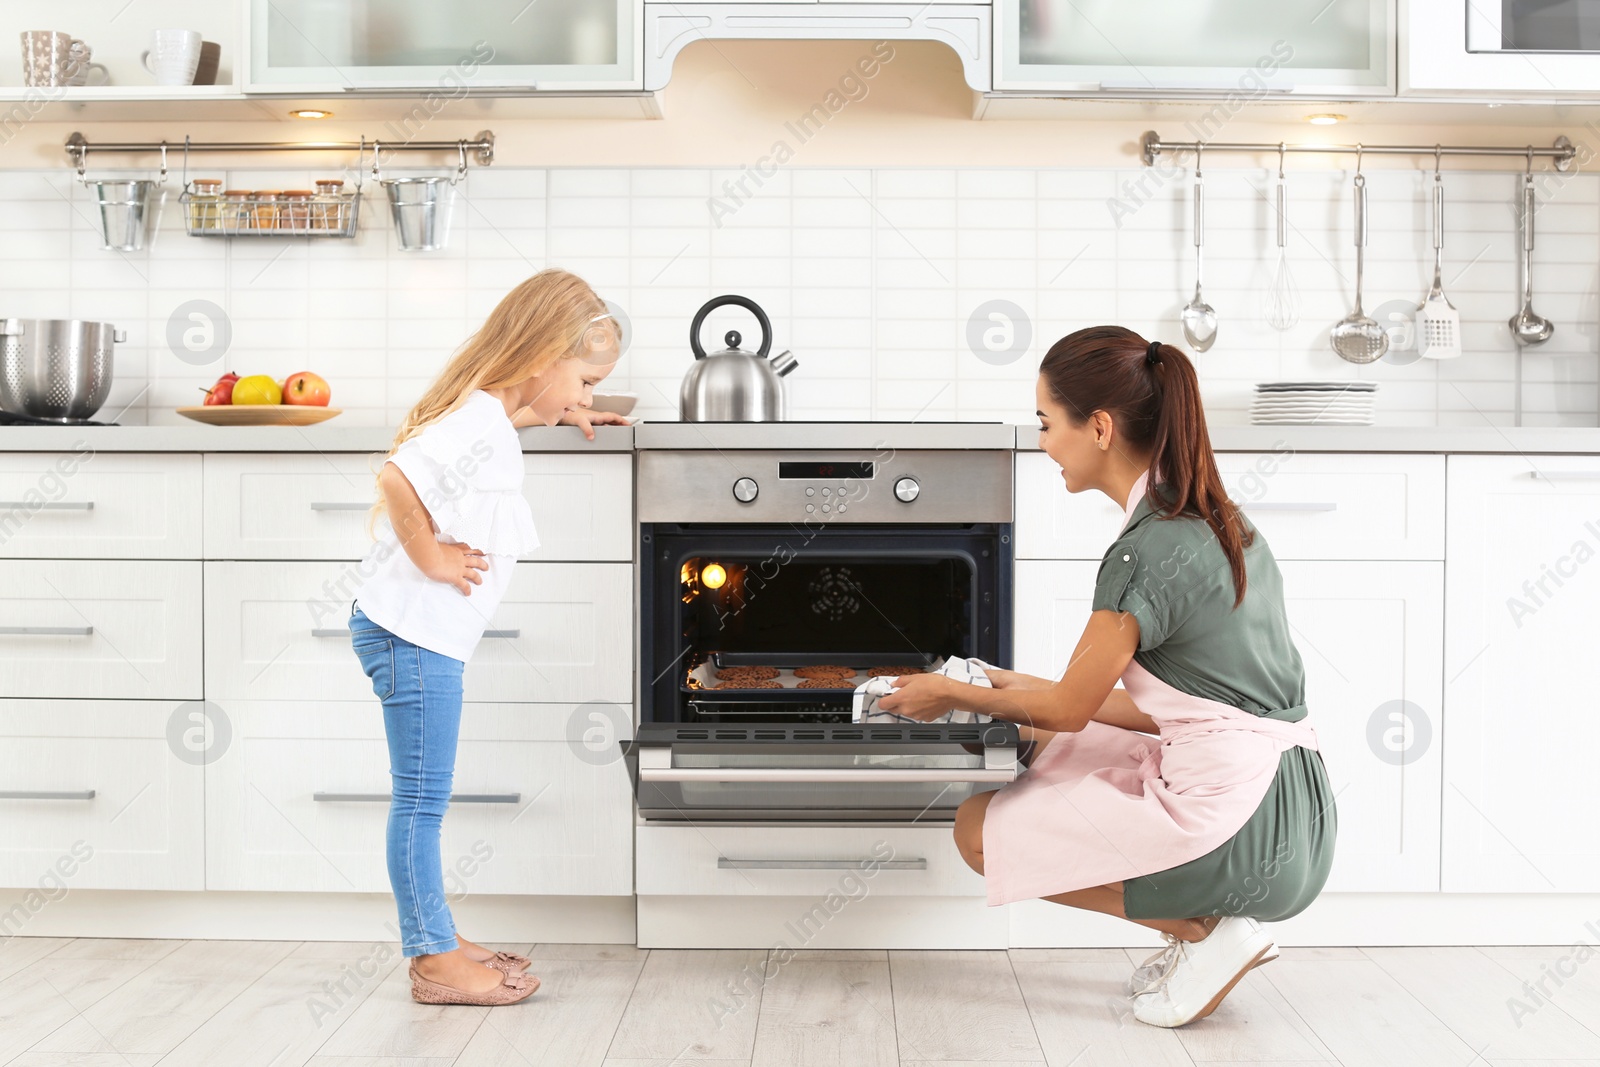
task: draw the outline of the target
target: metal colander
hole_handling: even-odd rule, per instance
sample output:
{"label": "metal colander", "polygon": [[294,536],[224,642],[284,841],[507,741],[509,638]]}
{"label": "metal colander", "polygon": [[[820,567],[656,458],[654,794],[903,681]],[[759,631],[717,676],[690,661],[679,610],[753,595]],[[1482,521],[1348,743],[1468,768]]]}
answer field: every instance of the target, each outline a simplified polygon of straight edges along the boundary
{"label": "metal colander", "polygon": [[126,339],[126,334],[109,323],[80,320],[0,319],[0,410],[13,414],[67,422],[92,418],[104,403],[112,384],[113,345]]}

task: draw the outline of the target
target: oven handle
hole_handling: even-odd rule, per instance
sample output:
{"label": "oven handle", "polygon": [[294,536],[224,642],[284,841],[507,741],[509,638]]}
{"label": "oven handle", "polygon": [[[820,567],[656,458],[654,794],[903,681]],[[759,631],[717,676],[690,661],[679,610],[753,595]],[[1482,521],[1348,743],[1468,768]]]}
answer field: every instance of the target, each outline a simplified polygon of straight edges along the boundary
{"label": "oven handle", "polygon": [[795,783],[1008,783],[1016,780],[1017,767],[956,769],[926,768],[895,769],[891,768],[870,768],[854,769],[836,768],[655,768],[640,766],[638,779],[645,782],[728,782]]}

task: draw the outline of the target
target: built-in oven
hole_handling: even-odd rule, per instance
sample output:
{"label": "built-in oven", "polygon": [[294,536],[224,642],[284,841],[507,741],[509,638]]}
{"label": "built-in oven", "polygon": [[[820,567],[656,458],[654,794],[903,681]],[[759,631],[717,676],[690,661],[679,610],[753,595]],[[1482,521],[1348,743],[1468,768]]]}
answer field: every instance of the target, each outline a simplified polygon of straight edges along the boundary
{"label": "built-in oven", "polygon": [[623,745],[643,819],[665,821],[947,821],[964,799],[1012,780],[1018,770],[1018,730],[1010,723],[943,724],[853,723],[855,689],[871,677],[933,670],[944,658],[974,656],[1003,665],[1012,659],[1012,465],[1009,451],[976,449],[807,453],[780,451],[641,451],[638,456],[640,709],[638,729]]}

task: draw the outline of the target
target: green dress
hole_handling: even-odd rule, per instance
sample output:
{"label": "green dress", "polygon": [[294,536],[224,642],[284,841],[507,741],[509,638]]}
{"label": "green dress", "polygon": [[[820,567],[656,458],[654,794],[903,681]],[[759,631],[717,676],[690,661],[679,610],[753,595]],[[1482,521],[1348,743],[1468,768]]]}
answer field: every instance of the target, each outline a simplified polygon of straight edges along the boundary
{"label": "green dress", "polygon": [[[1140,501],[1101,563],[1091,608],[1132,613],[1141,629],[1135,660],[1161,681],[1185,693],[1224,703],[1257,715],[1293,722],[1307,717],[1303,666],[1285,615],[1281,573],[1264,537],[1245,519],[1255,538],[1245,550],[1247,589],[1243,603],[1235,610],[1235,589],[1228,561],[1213,530],[1200,518],[1163,519],[1147,497]],[[1335,800],[1320,753],[1298,744],[1281,753],[1276,776],[1254,813],[1232,838],[1204,855],[1172,868],[1123,880],[1125,914],[1131,918],[1184,918],[1215,914],[1249,916],[1264,921],[1282,920],[1301,912],[1321,891],[1331,867],[1337,827]]]}

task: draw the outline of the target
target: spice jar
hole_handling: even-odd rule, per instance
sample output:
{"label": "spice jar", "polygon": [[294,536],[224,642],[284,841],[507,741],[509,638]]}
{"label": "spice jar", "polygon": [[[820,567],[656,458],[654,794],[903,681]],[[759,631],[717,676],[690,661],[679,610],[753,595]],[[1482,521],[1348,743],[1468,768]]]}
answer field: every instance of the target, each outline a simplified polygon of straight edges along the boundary
{"label": "spice jar", "polygon": [[216,232],[220,227],[222,199],[220,179],[194,179],[188,201],[188,213],[189,231],[193,233]]}
{"label": "spice jar", "polygon": [[345,229],[346,221],[344,214],[346,202],[342,195],[343,179],[319,179],[314,182],[316,190],[311,207],[312,223],[313,228],[326,230],[341,231]]}
{"label": "spice jar", "polygon": [[311,226],[311,208],[313,196],[311,190],[286,190],[281,195],[279,204],[278,229],[300,232],[307,232]]}
{"label": "spice jar", "polygon": [[252,192],[245,190],[225,190],[222,194],[222,203],[220,225],[222,232],[230,234],[252,231],[255,225]]}
{"label": "spice jar", "polygon": [[259,190],[254,193],[255,228],[259,231],[276,229],[278,224],[280,190]]}

